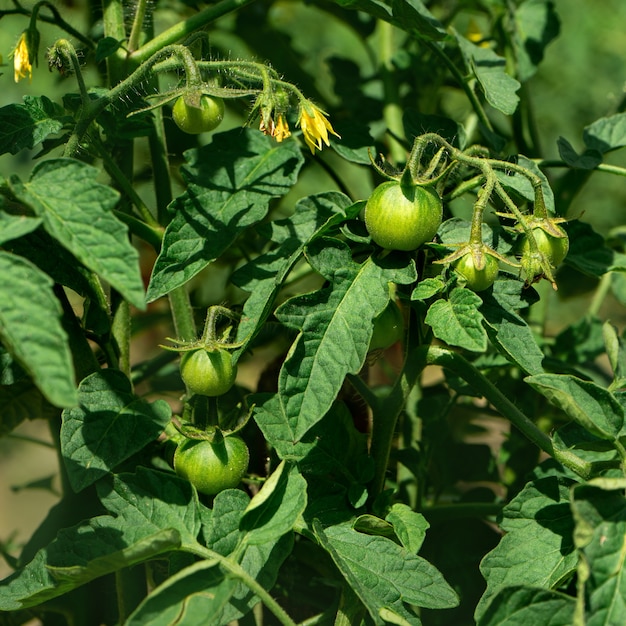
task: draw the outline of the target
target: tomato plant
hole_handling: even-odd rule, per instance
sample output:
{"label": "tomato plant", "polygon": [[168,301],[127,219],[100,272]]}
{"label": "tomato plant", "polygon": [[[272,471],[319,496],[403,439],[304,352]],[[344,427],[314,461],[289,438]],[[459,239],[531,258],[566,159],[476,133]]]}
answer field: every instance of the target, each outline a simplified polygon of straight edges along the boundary
{"label": "tomato plant", "polygon": [[231,354],[226,350],[221,348],[213,349],[199,349],[185,352],[181,358],[180,371],[183,382],[191,392],[205,396],[218,396],[224,394],[233,386],[237,374],[237,370],[233,363]]}
{"label": "tomato plant", "polygon": [[183,478],[187,479],[198,491],[207,495],[215,495],[226,489],[238,487],[248,467],[249,457],[249,451],[243,439],[236,435],[222,437],[215,441],[188,439],[178,446],[174,455],[174,466],[177,474]]}
{"label": "tomato plant", "polygon": [[225,109],[223,99],[203,94],[196,94],[198,102],[192,102],[190,96],[186,95],[182,95],[177,98],[173,107],[172,114],[175,124],[183,131],[190,134],[198,134],[211,131],[218,127],[221,123],[223,119]]}
{"label": "tomato plant", "polygon": [[408,251],[415,250],[425,243],[433,239],[441,223],[443,210],[441,200],[436,191],[429,187],[403,185],[398,181],[387,181],[376,188],[369,198],[365,207],[364,219],[368,231],[374,242],[386,249]]}
{"label": "tomato plant", "polygon": [[316,624],[470,626],[626,623],[624,561],[626,466],[626,227],[626,67],[620,54],[626,3],[573,0],[286,1],[16,0],[0,4],[0,56],[13,66],[0,73],[0,545],[0,624],[71,626],[219,626]]}

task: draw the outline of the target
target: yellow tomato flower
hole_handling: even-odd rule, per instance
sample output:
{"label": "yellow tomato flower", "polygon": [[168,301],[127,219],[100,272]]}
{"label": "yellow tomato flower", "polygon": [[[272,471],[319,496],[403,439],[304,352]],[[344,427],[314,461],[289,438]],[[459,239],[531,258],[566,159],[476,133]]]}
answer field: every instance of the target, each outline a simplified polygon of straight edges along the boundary
{"label": "yellow tomato flower", "polygon": [[259,128],[264,134],[272,137],[279,143],[291,136],[291,133],[287,122],[282,114],[278,114],[276,123],[271,115],[270,115],[267,122],[261,117]]}
{"label": "yellow tomato flower", "polygon": [[287,122],[282,114],[277,115],[277,119],[273,136],[278,143],[282,142],[286,138],[290,137],[291,133]]}
{"label": "yellow tomato flower", "polygon": [[315,153],[315,149],[322,150],[322,141],[328,146],[330,146],[328,132],[338,137],[341,137],[334,130],[323,112],[309,101],[301,103],[300,115],[298,123],[302,130],[305,141],[313,154]]}
{"label": "yellow tomato flower", "polygon": [[14,80],[17,82],[28,74],[30,80],[32,80],[32,65],[30,60],[28,44],[27,31],[24,30],[13,53],[14,67]]}

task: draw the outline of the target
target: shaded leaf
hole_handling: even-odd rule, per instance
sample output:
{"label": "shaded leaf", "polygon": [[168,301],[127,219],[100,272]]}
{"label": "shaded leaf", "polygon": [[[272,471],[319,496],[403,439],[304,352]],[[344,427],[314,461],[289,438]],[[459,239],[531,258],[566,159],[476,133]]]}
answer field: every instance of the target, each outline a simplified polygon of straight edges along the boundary
{"label": "shaded leaf", "polygon": [[524,378],[526,382],[545,397],[553,404],[565,412],[567,416],[579,423],[592,433],[603,439],[612,440],[624,433],[624,409],[609,391],[589,381],[585,381],[569,375],[545,374],[540,374]]}
{"label": "shaded leaf", "polygon": [[560,21],[552,1],[540,0],[527,0],[519,5],[513,13],[514,25],[514,32],[511,38],[517,63],[518,77],[520,81],[524,82],[534,75],[544,56],[546,46],[560,34]]}
{"label": "shaded leaf", "polygon": [[589,170],[593,169],[602,162],[602,155],[598,150],[587,148],[579,155],[565,138],[559,136],[557,143],[559,154],[562,160],[569,166],[576,169],[585,169]]}
{"label": "shaded leaf", "polygon": [[198,149],[185,152],[187,162],[181,170],[187,185],[186,191],[171,203],[170,208],[173,217],[165,232],[162,249],[154,267],[148,290],[148,301],[152,301],[183,285],[228,249],[242,231],[260,221],[267,215],[270,201],[285,194],[296,181],[303,159],[297,142],[277,143],[257,131],[235,129],[215,135],[211,143]]}
{"label": "shaded leaf", "polygon": [[487,588],[476,609],[477,622],[481,623],[489,604],[494,596],[505,588],[522,585],[535,586],[547,589],[554,588],[573,574],[578,560],[573,541],[574,524],[570,509],[570,483],[549,477],[529,483],[503,510],[500,525],[505,533],[497,547],[484,557],[480,569],[487,583]]}
{"label": "shaded leaf", "polygon": [[0,154],[10,153],[16,154],[23,149],[30,149],[40,143],[49,135],[60,132],[63,126],[63,109],[44,96],[24,96],[24,104],[11,104],[0,108]]}
{"label": "shaded leaf", "polygon": [[48,419],[58,414],[60,410],[49,403],[38,389],[34,385],[30,379],[23,379],[15,383],[8,385],[0,385],[0,406],[2,410],[0,417],[0,437],[9,433],[23,421],[27,419]]}
{"label": "shaded leaf", "polygon": [[439,40],[444,39],[447,35],[445,28],[432,14],[421,0],[392,0],[393,16],[397,25],[404,30],[414,30],[423,38],[429,40]]}
{"label": "shaded leaf", "polygon": [[78,492],[105,475],[120,463],[139,451],[150,442],[155,440],[164,429],[171,416],[171,408],[163,399],[150,403],[134,395],[130,382],[121,371],[109,369],[93,373],[82,381],[79,387],[79,406],[64,411],[61,429],[61,448],[69,479],[73,489]]}
{"label": "shaded leaf", "polygon": [[20,366],[27,372],[44,395],[52,404],[62,407],[74,406],[77,401],[73,365],[66,334],[61,324],[62,308],[52,292],[52,280],[27,260],[0,250],[0,338]]}
{"label": "shaded leaf", "polygon": [[626,113],[622,112],[606,117],[601,118],[584,128],[583,137],[585,144],[588,148],[596,150],[603,154],[610,151],[626,146]]}
{"label": "shaded leaf", "polygon": [[626,499],[624,495],[625,480],[621,479],[616,481],[597,479],[573,489],[572,508],[576,522],[576,544],[582,555],[579,571],[579,577],[584,583],[584,601],[587,626],[620,626],[626,621],[626,569],[623,565],[626,561]]}
{"label": "shaded leaf", "polygon": [[574,615],[576,603],[575,599],[564,594],[544,589],[527,586],[511,586],[503,589],[495,595],[488,608],[478,623],[478,626],[526,626],[530,624],[546,626],[571,626],[574,622]]}
{"label": "shaded leaf", "polygon": [[614,252],[605,246],[604,238],[593,230],[592,226],[579,220],[573,220],[563,225],[568,235],[570,244],[569,250],[564,262],[585,274],[592,276],[600,277],[610,270],[614,260]]}

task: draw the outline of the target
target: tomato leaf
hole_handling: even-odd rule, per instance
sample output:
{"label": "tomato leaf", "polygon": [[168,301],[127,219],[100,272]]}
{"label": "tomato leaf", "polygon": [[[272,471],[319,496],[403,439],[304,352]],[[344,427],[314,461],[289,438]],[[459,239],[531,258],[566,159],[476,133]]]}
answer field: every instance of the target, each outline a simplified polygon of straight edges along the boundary
{"label": "tomato leaf", "polygon": [[521,86],[517,80],[506,73],[506,61],[489,48],[477,46],[461,35],[454,33],[468,70],[474,74],[489,104],[506,115],[512,115],[515,111],[519,102],[519,96],[515,93]]}
{"label": "tomato leaf", "polygon": [[294,215],[288,218],[271,222],[269,238],[278,245],[273,250],[261,255],[238,270],[231,278],[232,282],[250,293],[244,305],[241,319],[237,331],[237,341],[245,341],[243,345],[236,354],[242,354],[269,315],[276,297],[285,279],[304,252],[306,245],[346,219],[356,217],[360,205],[354,205],[347,196],[337,192],[327,192],[305,198],[296,203]]}
{"label": "tomato leaf", "polygon": [[401,255],[390,255],[381,260],[370,258],[360,265],[353,261],[349,249],[339,240],[322,238],[314,241],[308,248],[307,257],[312,267],[329,280],[330,285],[319,291],[292,298],[280,306],[276,312],[277,318],[286,325],[300,331],[279,373],[280,419],[286,423],[293,441],[297,441],[324,416],[337,396],[346,374],[358,372],[364,364],[373,329],[373,319],[381,313],[389,301],[389,282],[404,284],[412,282],[416,279],[414,263]]}
{"label": "tomato leaf", "polygon": [[487,334],[482,324],[483,316],[479,309],[482,303],[481,298],[468,289],[460,288],[453,288],[448,300],[441,299],[434,302],[430,307],[424,320],[432,329],[435,337],[453,346],[460,347],[475,352],[484,352],[487,348]]}
{"label": "tomato leaf", "polygon": [[70,159],[52,159],[40,163],[35,167],[28,183],[23,183],[14,175],[10,182],[13,193],[23,202],[32,208],[36,215],[42,219],[46,231],[88,268],[98,274],[115,288],[131,303],[141,309],[145,308],[143,284],[139,268],[138,253],[129,240],[127,227],[113,215],[112,211],[119,199],[118,191],[97,182],[98,170],[84,163]]}
{"label": "tomato leaf", "polygon": [[24,104],[10,104],[0,108],[0,154],[10,153],[14,155],[24,149],[31,149],[44,140],[48,135],[57,133],[63,129],[64,109],[44,96],[24,96]]}
{"label": "tomato leaf", "polygon": [[624,568],[626,557],[626,499],[624,495],[625,480],[621,479],[594,479],[587,484],[576,486],[573,490],[572,508],[576,525],[575,536],[577,548],[581,551],[582,555],[578,571],[580,582],[584,583],[584,603],[586,614],[586,623],[590,626],[602,624],[621,624],[626,617],[626,608],[624,602],[626,595],[626,576]]}
{"label": "tomato leaf", "polygon": [[305,510],[307,502],[306,482],[294,464],[287,465],[283,460],[248,504],[241,521],[240,528],[245,534],[244,542],[248,545],[260,544],[276,540],[293,529],[296,522]]}
{"label": "tomato leaf", "polygon": [[589,381],[585,381],[570,375],[544,374],[526,377],[524,381],[548,399],[550,403],[564,411],[566,415],[580,424],[596,436],[606,440],[613,440],[625,434],[624,427],[624,410],[620,404],[609,391]]}
{"label": "tomato leaf", "polygon": [[61,429],[61,441],[62,453],[72,488],[77,492],[93,483],[156,438],[163,431],[171,416],[171,409],[164,399],[149,403],[133,394],[130,382],[122,372],[110,369],[97,372],[84,379],[79,386],[79,406],[64,411]]}
{"label": "tomato leaf", "polygon": [[27,260],[0,250],[0,337],[16,361],[31,377],[43,394],[52,404],[62,407],[74,406],[77,401],[73,364],[66,333],[61,324],[62,308],[57,298],[52,294],[52,280]]}
{"label": "tomato leaf", "polygon": [[574,574],[578,559],[572,538],[574,526],[570,510],[570,483],[555,477],[549,477],[529,483],[503,510],[500,525],[505,533],[496,547],[483,558],[480,569],[487,582],[487,588],[477,607],[475,615],[480,624],[491,600],[499,592],[508,587],[523,585],[552,588]]}
{"label": "tomato leaf", "polygon": [[42,222],[42,218],[34,218],[21,215],[11,215],[0,211],[0,245],[8,241],[19,238],[35,230]]}
{"label": "tomato leaf", "polygon": [[[491,341],[497,349],[529,374],[538,374],[544,372],[542,363],[544,356],[536,341],[534,334],[524,319],[515,312],[510,305],[516,305],[520,308],[528,306],[528,302],[522,299],[521,293],[523,286],[522,281],[502,278],[494,283],[494,288],[491,293],[481,293],[483,303],[480,309],[484,317],[487,330]],[[508,305],[504,307],[501,303]]]}
{"label": "tomato leaf", "polygon": [[[137,626],[149,623],[155,626],[168,626],[174,622],[182,625],[193,626],[206,620],[207,615],[211,615],[211,624],[219,625],[231,623],[246,614],[258,601],[258,597],[232,575],[226,576],[215,560],[204,560],[193,564],[170,577],[145,598],[126,622],[127,626]],[[202,529],[208,547],[225,557],[236,551],[241,552],[241,545],[247,533],[239,529],[240,523],[250,499],[243,491],[230,489],[219,493],[215,498],[209,522]],[[274,537],[261,545],[247,545],[237,560],[241,566],[250,576],[264,587],[270,589],[275,583],[279,568],[293,547],[292,535],[286,535],[281,538]]]}
{"label": "tomato leaf", "polygon": [[242,231],[263,219],[267,214],[271,199],[284,195],[295,182],[304,159],[296,142],[276,143],[257,131],[235,129],[214,136],[211,143],[201,148],[184,153],[188,162],[182,167],[182,174],[187,184],[187,190],[170,204],[172,219],[166,230],[161,251],[155,265],[148,289],[147,301],[152,301],[183,285],[228,249]]}
{"label": "tomato leaf", "polygon": [[414,511],[408,506],[402,503],[394,503],[385,518],[385,520],[393,525],[393,529],[405,549],[414,555],[418,553],[426,536],[426,532],[430,525],[423,515]]}
{"label": "tomato leaf", "polygon": [[570,248],[564,262],[586,275],[600,277],[610,270],[616,256],[615,252],[606,246],[603,237],[594,231],[591,225],[576,220],[563,225],[569,237]]}
{"label": "tomato leaf", "polygon": [[575,598],[564,594],[540,588],[528,586],[510,586],[503,589],[496,594],[479,622],[477,626],[525,626],[529,624],[542,624],[542,626],[568,626],[574,623],[574,615],[576,604]]}
{"label": "tomato leaf", "polygon": [[116,477],[111,481],[102,481],[98,486],[98,493],[103,504],[114,516],[103,515],[59,532],[55,540],[36,554],[32,561],[0,583],[0,611],[9,611],[31,607],[61,595],[98,577],[125,568],[179,548],[183,544],[195,543],[200,525],[197,500],[194,500],[191,485],[172,475],[140,468],[136,475],[124,474]]}
{"label": "tomato leaf", "polygon": [[512,16],[512,26],[514,30],[511,37],[511,41],[516,61],[517,71],[519,80],[523,83],[534,75],[543,58],[545,47],[559,35],[560,29],[560,21],[553,2],[535,1],[531,0],[523,3],[517,7]]}
{"label": "tomato leaf", "polygon": [[415,30],[422,37],[429,40],[439,40],[444,39],[447,35],[445,27],[438,21],[421,0],[393,0],[392,5],[395,23],[405,30]]}
{"label": "tomato leaf", "polygon": [[610,151],[626,146],[626,112],[621,112],[610,116],[601,118],[584,128],[583,137],[585,144],[588,148],[597,150],[603,154]]}
{"label": "tomato leaf", "polygon": [[420,625],[419,620],[404,603],[423,608],[451,608],[458,605],[458,597],[437,569],[424,559],[411,553],[387,538],[359,533],[348,524],[335,525],[324,529],[319,522],[314,522],[314,531],[321,545],[330,555],[349,585],[362,601],[376,625],[385,623],[380,616],[381,609],[389,609],[401,616],[410,624]]}

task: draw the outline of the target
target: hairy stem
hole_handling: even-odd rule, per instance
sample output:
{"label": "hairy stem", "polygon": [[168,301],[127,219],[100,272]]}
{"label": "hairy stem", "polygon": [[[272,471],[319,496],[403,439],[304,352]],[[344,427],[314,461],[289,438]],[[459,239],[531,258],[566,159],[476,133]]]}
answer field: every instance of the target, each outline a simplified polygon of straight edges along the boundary
{"label": "hairy stem", "polygon": [[185,20],[171,27],[142,46],[130,55],[132,62],[137,65],[143,63],[153,55],[158,52],[163,48],[179,41],[188,35],[208,24],[220,17],[249,4],[255,0],[222,0],[222,1],[205,9]]}

